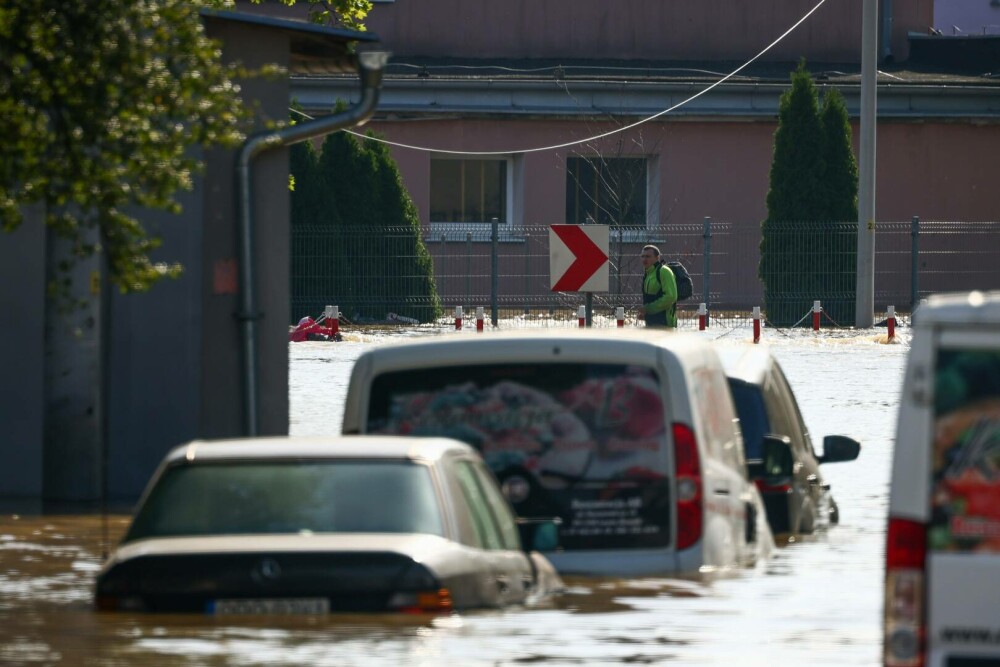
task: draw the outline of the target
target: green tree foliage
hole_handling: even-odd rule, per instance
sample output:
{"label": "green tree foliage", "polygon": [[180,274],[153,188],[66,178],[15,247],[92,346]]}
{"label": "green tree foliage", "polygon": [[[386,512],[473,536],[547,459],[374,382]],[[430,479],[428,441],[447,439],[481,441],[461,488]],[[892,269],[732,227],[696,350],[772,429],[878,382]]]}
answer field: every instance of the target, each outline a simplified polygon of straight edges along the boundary
{"label": "green tree foliage", "polygon": [[309,146],[296,145],[292,149],[292,173],[296,184],[292,196],[292,300],[294,317],[319,314],[325,305],[337,305],[352,319],[383,320],[389,312],[427,322],[442,315],[430,256],[422,239],[418,214],[387,148],[374,140],[359,141],[346,132],[328,135],[319,154]]}
{"label": "green tree foliage", "polygon": [[821,112],[818,93],[802,60],[791,76],[791,88],[781,96],[767,202],[768,215],[762,224],[761,257],[758,272],[764,286],[765,309],[770,322],[778,327],[797,324],[810,311],[814,300],[820,300],[825,312],[837,323],[849,324],[854,322],[857,200],[857,169],[851,147],[851,130],[842,97],[835,89],[825,93]]}
{"label": "green tree foliage", "polygon": [[[130,212],[144,208],[179,212],[177,193],[191,188],[193,175],[200,167],[198,147],[238,145],[249,125],[249,115],[238,97],[237,79],[251,74],[236,65],[222,65],[219,45],[205,36],[198,6],[228,6],[227,0],[77,0],[5,0],[0,7],[0,184],[0,227],[11,232],[23,223],[23,206],[41,203],[50,230],[70,243],[74,257],[85,258],[100,250],[107,254],[111,281],[123,292],[148,290],[159,278],[180,273],[179,265],[154,264],[148,255],[159,244]],[[370,0],[311,0],[311,20],[357,28],[370,7]],[[60,283],[49,286],[64,295],[69,287],[68,271]]]}
{"label": "green tree foliage", "polygon": [[232,145],[239,141],[245,114],[237,98],[236,69],[220,65],[218,46],[205,37],[196,8],[181,0],[98,0],[55,3],[42,0],[12,0],[0,8],[0,137],[0,221],[7,232],[22,223],[22,205],[44,203],[46,222],[56,234],[72,242],[76,256],[91,256],[99,247],[87,241],[97,229],[100,249],[108,254],[111,279],[122,291],[143,290],[178,267],[154,266],[148,253],[158,245],[128,211],[132,207],[180,210],[174,194],[190,187],[197,161],[190,148],[196,145]]}

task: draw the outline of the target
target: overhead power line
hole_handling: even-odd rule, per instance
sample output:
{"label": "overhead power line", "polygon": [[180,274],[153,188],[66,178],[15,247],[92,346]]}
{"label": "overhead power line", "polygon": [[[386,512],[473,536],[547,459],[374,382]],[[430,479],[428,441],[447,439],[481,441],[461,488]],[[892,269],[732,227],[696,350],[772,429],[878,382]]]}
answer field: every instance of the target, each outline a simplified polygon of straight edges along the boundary
{"label": "overhead power line", "polygon": [[[559,144],[545,146],[503,150],[479,151],[445,149],[407,144],[367,135],[350,130],[341,130],[357,137],[401,148],[451,155],[478,156],[497,156],[543,152],[584,144],[629,130],[654,120],[675,110],[706,94],[726,81],[735,76],[764,55],[788,36],[821,7],[828,0],[819,0],[819,2],[776,39],[754,56],[738,67],[702,90],[670,107],[627,125],[585,138]],[[310,119],[313,117],[293,108],[292,111]]]}

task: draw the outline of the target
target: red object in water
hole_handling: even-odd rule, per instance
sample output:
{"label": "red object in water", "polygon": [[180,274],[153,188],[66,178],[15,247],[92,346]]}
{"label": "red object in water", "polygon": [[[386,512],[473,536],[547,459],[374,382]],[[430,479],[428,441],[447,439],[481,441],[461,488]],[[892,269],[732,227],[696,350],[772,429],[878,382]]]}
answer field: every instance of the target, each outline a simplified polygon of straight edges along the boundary
{"label": "red object in water", "polygon": [[330,320],[331,324],[329,327],[325,327],[316,322],[313,318],[307,316],[302,318],[293,330],[289,332],[289,342],[304,342],[310,340],[340,340],[338,320]]}
{"label": "red object in water", "polygon": [[759,343],[760,339],[760,321],[759,317],[755,317],[753,321],[753,343]]}

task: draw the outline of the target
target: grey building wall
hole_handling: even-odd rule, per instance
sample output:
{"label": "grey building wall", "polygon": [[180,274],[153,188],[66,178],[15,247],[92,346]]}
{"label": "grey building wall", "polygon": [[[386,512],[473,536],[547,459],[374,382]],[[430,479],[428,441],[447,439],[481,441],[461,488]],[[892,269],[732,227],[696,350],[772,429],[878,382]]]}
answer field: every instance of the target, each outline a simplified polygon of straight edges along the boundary
{"label": "grey building wall", "polygon": [[111,330],[111,377],[109,385],[110,443],[109,493],[113,496],[133,496],[139,493],[164,454],[174,446],[197,437],[199,431],[201,316],[202,303],[201,220],[203,209],[203,181],[195,178],[196,190],[179,198],[184,214],[179,216],[145,211],[141,216],[150,234],[163,238],[164,244],[153,256],[154,261],[183,264],[184,270],[180,278],[162,280],[147,293],[113,296],[110,310]]}
{"label": "grey building wall", "polygon": [[0,328],[0,462],[0,496],[36,496],[41,493],[43,480],[44,390],[43,376],[44,358],[44,311],[39,306],[45,299],[45,230],[41,221],[41,210],[37,208],[27,209],[25,223],[13,233],[0,233],[0,310],[3,314],[3,324]]}

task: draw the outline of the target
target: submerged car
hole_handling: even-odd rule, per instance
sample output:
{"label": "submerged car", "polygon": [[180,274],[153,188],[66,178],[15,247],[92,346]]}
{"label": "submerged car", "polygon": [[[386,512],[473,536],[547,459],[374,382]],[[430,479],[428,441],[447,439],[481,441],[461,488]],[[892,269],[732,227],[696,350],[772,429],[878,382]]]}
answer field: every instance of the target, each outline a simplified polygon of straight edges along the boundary
{"label": "submerged car", "polygon": [[[726,371],[742,429],[749,472],[762,494],[772,532],[776,535],[794,536],[813,533],[816,529],[839,523],[839,508],[831,492],[830,484],[823,479],[819,464],[857,459],[861,444],[849,436],[827,435],[823,440],[824,454],[817,456],[794,394],[777,360],[766,347],[754,346],[750,348],[720,348],[719,353]],[[765,452],[765,446],[784,449],[783,455]]]}
{"label": "submerged car", "polygon": [[557,532],[551,521],[517,522],[494,479],[476,452],[465,444],[447,439],[329,438],[265,438],[193,443],[176,448],[164,460],[148,486],[127,533],[97,576],[95,602],[99,610],[236,614],[321,613],[347,611],[437,613],[523,603],[556,591],[562,585],[553,567],[542,555],[522,549],[522,537],[543,541]]}
{"label": "submerged car", "polygon": [[516,511],[523,516],[560,517],[560,550],[544,552],[561,574],[621,576],[668,574],[713,574],[753,565],[767,556],[774,544],[758,491],[748,479],[737,416],[722,367],[712,346],[696,337],[672,332],[587,331],[563,332],[515,332],[473,337],[446,337],[378,346],[361,354],[354,367],[345,404],[343,432],[456,438],[472,445],[484,456]]}

